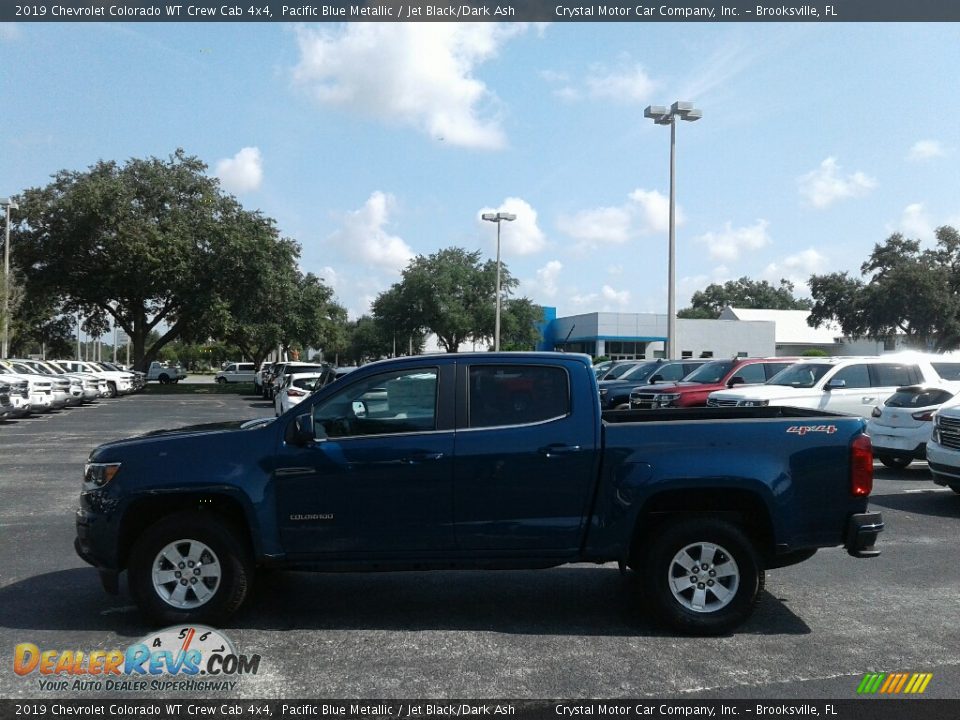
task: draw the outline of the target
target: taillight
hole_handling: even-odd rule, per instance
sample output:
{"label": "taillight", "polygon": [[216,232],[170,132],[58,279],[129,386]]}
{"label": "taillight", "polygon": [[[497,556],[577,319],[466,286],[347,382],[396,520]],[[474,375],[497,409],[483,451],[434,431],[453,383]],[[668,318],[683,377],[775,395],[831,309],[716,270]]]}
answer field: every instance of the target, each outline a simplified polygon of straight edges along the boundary
{"label": "taillight", "polygon": [[910,414],[912,418],[919,421],[932,421],[936,410],[928,410],[926,411],[922,411]]}
{"label": "taillight", "polygon": [[852,442],[850,448],[850,462],[851,466],[850,485],[851,494],[856,497],[866,497],[871,493],[873,484],[873,460],[872,443],[869,435],[859,434]]}
{"label": "taillight", "polygon": [[292,389],[288,389],[286,393],[288,397],[301,397],[306,395],[307,393],[298,389],[290,388]]}

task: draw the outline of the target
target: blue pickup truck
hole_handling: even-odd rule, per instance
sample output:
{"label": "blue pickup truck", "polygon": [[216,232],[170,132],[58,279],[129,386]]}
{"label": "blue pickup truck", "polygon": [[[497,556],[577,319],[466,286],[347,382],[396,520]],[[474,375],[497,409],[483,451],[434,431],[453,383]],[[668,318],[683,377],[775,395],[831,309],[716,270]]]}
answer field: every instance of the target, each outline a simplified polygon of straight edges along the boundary
{"label": "blue pickup truck", "polygon": [[822,547],[844,546],[853,557],[876,557],[875,541],[883,526],[880,514],[866,510],[873,479],[871,444],[862,419],[793,408],[705,408],[601,412],[596,381],[587,356],[552,353],[481,353],[410,357],[373,363],[318,391],[278,418],[190,427],[107,443],[90,452],[77,517],[76,552],[99,570],[105,589],[116,594],[120,572],[126,570],[130,594],[151,622],[218,622],[241,606],[259,567],[328,571],[379,571],[445,569],[545,568],[572,562],[617,563],[640,574],[647,608],[681,633],[727,633],[749,616],[764,586],[764,571],[806,560]]}

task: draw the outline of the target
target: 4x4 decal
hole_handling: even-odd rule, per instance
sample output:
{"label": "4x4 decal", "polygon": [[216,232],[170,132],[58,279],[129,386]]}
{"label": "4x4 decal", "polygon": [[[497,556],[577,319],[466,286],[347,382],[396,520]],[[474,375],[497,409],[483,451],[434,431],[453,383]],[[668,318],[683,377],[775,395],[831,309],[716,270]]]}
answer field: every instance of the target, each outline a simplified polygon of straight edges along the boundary
{"label": "4x4 decal", "polygon": [[821,433],[832,434],[837,432],[837,426],[830,424],[832,425],[796,425],[788,427],[786,431],[788,433],[793,433],[802,436],[808,433]]}

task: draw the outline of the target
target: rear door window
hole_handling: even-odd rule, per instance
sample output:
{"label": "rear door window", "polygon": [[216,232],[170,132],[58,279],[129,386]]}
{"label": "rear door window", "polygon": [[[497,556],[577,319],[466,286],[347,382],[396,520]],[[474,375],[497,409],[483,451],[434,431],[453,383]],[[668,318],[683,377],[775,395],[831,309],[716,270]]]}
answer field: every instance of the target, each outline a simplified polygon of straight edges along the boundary
{"label": "rear door window", "polygon": [[879,363],[872,366],[873,385],[880,387],[900,387],[914,384],[924,381],[923,377],[918,366],[912,364],[896,363]]}
{"label": "rear door window", "polygon": [[570,398],[569,383],[566,371],[558,367],[523,365],[484,365],[471,365],[469,372],[468,418],[470,427],[475,428],[529,424],[567,416],[570,410]]}

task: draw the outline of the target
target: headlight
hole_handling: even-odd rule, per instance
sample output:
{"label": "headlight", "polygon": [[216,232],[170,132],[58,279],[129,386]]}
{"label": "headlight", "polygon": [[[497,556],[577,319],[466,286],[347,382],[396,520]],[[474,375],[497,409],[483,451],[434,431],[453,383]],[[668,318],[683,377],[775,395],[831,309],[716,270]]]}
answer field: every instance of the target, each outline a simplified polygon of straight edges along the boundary
{"label": "headlight", "polygon": [[659,394],[656,399],[657,405],[661,407],[666,407],[671,405],[677,401],[680,397],[680,394],[676,393],[670,394],[663,393],[665,394]]}
{"label": "headlight", "polygon": [[84,483],[97,487],[103,487],[111,481],[115,477],[121,466],[121,463],[88,463],[85,465],[84,478]]}
{"label": "headlight", "polygon": [[761,407],[769,405],[769,400],[744,400],[739,403],[740,406],[745,407]]}

